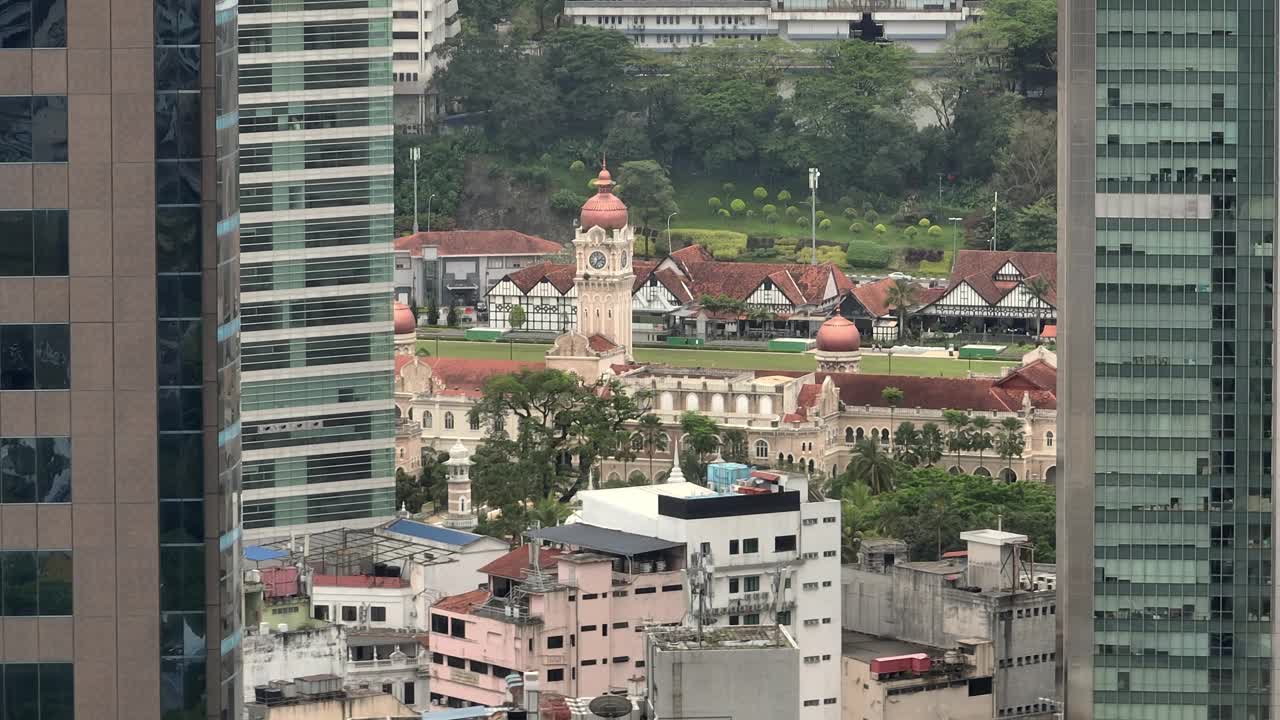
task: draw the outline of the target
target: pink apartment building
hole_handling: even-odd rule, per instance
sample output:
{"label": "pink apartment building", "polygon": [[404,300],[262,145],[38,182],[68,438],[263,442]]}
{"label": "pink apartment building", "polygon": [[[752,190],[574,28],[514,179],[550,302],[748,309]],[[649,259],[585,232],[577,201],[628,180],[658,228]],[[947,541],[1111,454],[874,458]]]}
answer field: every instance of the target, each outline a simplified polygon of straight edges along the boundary
{"label": "pink apartment building", "polygon": [[[430,610],[430,687],[432,704],[455,706],[499,705],[507,698],[506,676],[512,672],[539,671],[543,691],[573,697],[588,697],[631,687],[645,678],[643,627],[679,624],[686,613],[687,602],[683,580],[684,557],[683,544],[577,523],[574,537],[558,550],[525,545],[478,570],[488,577],[488,588],[440,599]],[[538,559],[536,566],[530,561],[536,551]]]}

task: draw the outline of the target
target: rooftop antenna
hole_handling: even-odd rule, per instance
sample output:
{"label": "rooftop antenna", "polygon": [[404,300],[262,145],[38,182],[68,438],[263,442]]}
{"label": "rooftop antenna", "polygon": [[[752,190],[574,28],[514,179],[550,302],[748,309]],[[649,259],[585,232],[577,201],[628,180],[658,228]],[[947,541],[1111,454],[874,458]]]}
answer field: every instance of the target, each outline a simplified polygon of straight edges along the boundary
{"label": "rooftop antenna", "polygon": [[689,572],[690,594],[693,605],[696,622],[697,636],[699,647],[703,646],[703,620],[713,593],[713,577],[714,567],[711,554],[699,552],[692,555],[692,562]]}

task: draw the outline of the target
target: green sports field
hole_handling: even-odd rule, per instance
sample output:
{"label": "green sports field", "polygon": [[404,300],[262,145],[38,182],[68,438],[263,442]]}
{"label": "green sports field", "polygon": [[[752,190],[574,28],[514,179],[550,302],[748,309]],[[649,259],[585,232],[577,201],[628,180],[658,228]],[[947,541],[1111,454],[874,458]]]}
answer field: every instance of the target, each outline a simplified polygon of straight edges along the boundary
{"label": "green sports field", "polygon": [[[790,370],[811,371],[816,367],[813,355],[758,351],[734,351],[667,348],[636,348],[636,360],[642,363],[660,363],[673,366],[755,370]],[[921,376],[964,377],[970,371],[987,375],[998,375],[1003,367],[1016,364],[1002,361],[967,361],[935,358],[893,357],[891,365],[888,357],[867,355],[861,361],[862,371],[875,374],[895,374]],[[542,361],[549,345],[496,342],[481,342],[442,340],[438,342],[439,356],[485,359],[510,359],[526,361]],[[437,352],[437,340],[421,340],[418,345],[434,356]]]}

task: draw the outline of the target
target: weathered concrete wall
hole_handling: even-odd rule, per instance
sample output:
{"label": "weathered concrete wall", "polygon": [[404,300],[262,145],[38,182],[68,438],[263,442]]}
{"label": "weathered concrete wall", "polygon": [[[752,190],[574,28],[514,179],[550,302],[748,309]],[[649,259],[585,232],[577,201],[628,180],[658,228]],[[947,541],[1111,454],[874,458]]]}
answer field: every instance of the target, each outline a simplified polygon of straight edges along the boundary
{"label": "weathered concrete wall", "polygon": [[714,718],[726,720],[773,720],[796,717],[800,704],[797,671],[800,656],[795,648],[766,648],[732,649],[719,648],[697,651],[665,651],[649,649],[648,686],[656,720],[687,718]]}
{"label": "weathered concrete wall", "polygon": [[398,720],[420,717],[420,713],[416,713],[389,695],[379,694],[369,696],[350,698],[337,698],[329,700],[271,707],[266,716],[266,720],[349,720],[355,718],[372,718]]}
{"label": "weathered concrete wall", "polygon": [[246,635],[243,645],[243,663],[244,693],[246,702],[254,702],[254,687],[275,680],[292,680],[297,677],[319,674],[330,674],[345,676],[345,662],[347,654],[346,631],[342,626],[332,625],[309,630],[263,635]]}

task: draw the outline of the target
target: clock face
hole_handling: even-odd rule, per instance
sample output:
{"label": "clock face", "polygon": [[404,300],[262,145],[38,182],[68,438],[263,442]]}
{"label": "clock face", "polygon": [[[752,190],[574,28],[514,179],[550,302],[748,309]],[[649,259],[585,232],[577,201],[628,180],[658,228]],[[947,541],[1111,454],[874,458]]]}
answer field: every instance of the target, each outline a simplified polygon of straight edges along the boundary
{"label": "clock face", "polygon": [[605,267],[607,259],[604,253],[599,251],[594,251],[589,257],[589,263],[593,269],[601,269]]}

